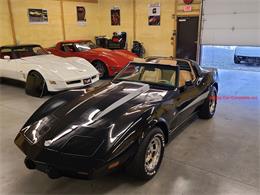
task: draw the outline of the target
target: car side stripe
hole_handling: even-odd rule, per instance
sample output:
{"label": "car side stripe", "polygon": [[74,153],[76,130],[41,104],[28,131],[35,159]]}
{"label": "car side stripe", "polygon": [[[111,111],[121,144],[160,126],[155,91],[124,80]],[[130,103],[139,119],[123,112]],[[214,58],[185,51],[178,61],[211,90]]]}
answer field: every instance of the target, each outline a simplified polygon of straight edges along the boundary
{"label": "car side stripe", "polygon": [[203,100],[207,98],[209,94],[209,91],[208,91],[204,93],[198,97],[188,105],[179,112],[179,114],[183,112],[189,108],[193,106]]}

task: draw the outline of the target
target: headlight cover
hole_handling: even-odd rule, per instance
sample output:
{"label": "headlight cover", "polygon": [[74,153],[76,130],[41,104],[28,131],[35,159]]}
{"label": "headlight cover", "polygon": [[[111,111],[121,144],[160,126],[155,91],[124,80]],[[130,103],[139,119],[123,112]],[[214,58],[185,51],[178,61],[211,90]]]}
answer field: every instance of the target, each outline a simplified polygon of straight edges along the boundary
{"label": "headlight cover", "polygon": [[62,151],[64,153],[75,155],[85,156],[86,157],[90,157],[94,155],[101,146],[103,142],[103,141],[100,140],[96,138],[83,136],[73,136],[67,143],[63,148]]}
{"label": "headlight cover", "polygon": [[42,137],[49,131],[51,126],[55,120],[55,119],[53,116],[49,115],[35,122],[31,125],[28,126],[21,130],[28,141],[32,144],[36,144],[41,138]]}

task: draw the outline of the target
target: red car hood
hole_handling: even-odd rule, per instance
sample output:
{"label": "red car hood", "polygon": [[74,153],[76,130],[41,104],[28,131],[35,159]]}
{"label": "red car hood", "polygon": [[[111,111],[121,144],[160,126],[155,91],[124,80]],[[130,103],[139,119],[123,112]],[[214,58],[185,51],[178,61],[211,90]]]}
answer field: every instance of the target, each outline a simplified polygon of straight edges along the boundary
{"label": "red car hood", "polygon": [[125,64],[129,63],[129,61],[133,61],[137,56],[134,54],[126,50],[111,50],[103,48],[95,48],[97,49],[92,49],[89,51],[87,52],[90,52],[94,54],[99,55],[106,56],[113,59],[117,61],[124,62],[125,62]]}

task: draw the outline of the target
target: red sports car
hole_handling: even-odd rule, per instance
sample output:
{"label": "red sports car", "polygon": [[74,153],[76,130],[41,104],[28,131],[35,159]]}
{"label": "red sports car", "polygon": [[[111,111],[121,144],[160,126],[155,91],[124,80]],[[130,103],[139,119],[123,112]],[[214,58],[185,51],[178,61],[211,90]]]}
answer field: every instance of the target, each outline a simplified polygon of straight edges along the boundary
{"label": "red sports car", "polygon": [[63,57],[80,57],[85,59],[92,63],[95,67],[100,73],[100,78],[104,78],[108,76],[113,76],[126,66],[130,61],[137,57],[135,54],[126,50],[112,50],[101,48],[95,45],[92,41],[88,40],[75,40],[69,41],[58,42],[55,47],[48,49],[52,54]]}

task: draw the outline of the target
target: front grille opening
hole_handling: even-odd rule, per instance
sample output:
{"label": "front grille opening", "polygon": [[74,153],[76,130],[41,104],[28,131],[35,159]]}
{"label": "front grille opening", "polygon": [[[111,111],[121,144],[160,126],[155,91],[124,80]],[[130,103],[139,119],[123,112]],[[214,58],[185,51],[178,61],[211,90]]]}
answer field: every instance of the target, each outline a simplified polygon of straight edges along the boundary
{"label": "front grille opening", "polygon": [[71,81],[65,82],[69,85],[72,84],[76,84],[81,82],[81,80],[73,80],[75,81]]}

